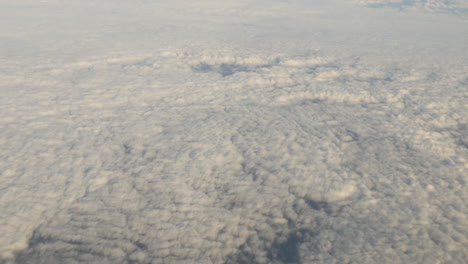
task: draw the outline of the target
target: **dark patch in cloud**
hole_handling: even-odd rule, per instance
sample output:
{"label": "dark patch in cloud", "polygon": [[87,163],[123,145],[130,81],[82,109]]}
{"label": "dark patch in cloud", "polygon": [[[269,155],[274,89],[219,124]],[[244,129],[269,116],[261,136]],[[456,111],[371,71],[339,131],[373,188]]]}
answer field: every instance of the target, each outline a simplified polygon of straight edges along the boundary
{"label": "dark patch in cloud", "polygon": [[203,73],[216,72],[222,76],[223,77],[227,77],[232,75],[238,72],[243,72],[252,71],[249,67],[242,65],[234,63],[224,63],[217,65],[213,65],[203,62],[193,66],[192,67],[192,71],[196,73]]}
{"label": "dark patch in cloud", "polygon": [[199,73],[203,73],[212,72],[214,70],[212,65],[203,62],[191,67],[193,72]]}
{"label": "dark patch in cloud", "polygon": [[218,73],[222,75],[220,76],[226,77],[234,74],[238,72],[245,72],[250,70],[246,67],[238,64],[224,64],[224,63],[219,66]]}
{"label": "dark patch in cloud", "polygon": [[329,203],[324,201],[317,201],[310,199],[304,199],[308,206],[314,210],[319,210],[317,211],[323,210],[327,210],[329,207]]}
{"label": "dark patch in cloud", "polygon": [[468,124],[459,124],[457,127],[457,132],[456,130],[455,137],[459,139],[457,140],[456,141],[459,146],[460,146],[468,149]]}
{"label": "dark patch in cloud", "polygon": [[128,143],[124,143],[123,145],[124,153],[127,155],[131,154],[132,150],[132,148]]}
{"label": "dark patch in cloud", "polygon": [[[295,229],[284,235],[279,235],[272,241],[264,241],[264,244],[269,246],[260,250],[265,252],[269,263],[300,264],[304,262],[301,259],[299,248],[306,238],[308,241],[315,233],[310,230],[302,228],[297,230]],[[226,263],[239,264],[237,263],[248,264],[253,264],[264,263],[257,260],[256,255],[257,253],[251,249],[259,250],[251,246],[249,241],[239,247],[237,253],[227,256],[227,260]]]}
{"label": "dark patch in cloud", "polygon": [[252,64],[230,63],[221,63],[219,64],[215,63],[211,64],[207,62],[201,62],[193,66],[191,66],[191,70],[196,73],[204,73],[215,72],[224,77],[228,77],[240,72],[255,72],[261,69],[266,68],[270,68],[274,66],[274,65],[278,65],[281,61],[278,57],[270,63],[264,64]]}
{"label": "dark patch in cloud", "polygon": [[468,140],[462,139],[461,138],[458,142],[459,147],[460,146],[468,149]]}
{"label": "dark patch in cloud", "polygon": [[308,231],[304,229],[296,231],[290,232],[287,237],[286,241],[280,242],[275,242],[268,251],[268,258],[274,263],[278,262],[282,263],[301,264],[301,259],[299,251],[299,247],[302,242],[302,236]]}

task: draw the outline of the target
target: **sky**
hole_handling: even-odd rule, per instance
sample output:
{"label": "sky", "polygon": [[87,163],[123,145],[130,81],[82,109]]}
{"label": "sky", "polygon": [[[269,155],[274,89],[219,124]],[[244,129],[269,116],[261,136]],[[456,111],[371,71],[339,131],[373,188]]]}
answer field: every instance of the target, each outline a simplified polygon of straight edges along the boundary
{"label": "sky", "polygon": [[76,0],[0,0],[0,220],[0,263],[302,263],[466,263],[468,259],[468,81],[468,4],[461,0],[269,0],[180,0],[168,1],[146,0]]}

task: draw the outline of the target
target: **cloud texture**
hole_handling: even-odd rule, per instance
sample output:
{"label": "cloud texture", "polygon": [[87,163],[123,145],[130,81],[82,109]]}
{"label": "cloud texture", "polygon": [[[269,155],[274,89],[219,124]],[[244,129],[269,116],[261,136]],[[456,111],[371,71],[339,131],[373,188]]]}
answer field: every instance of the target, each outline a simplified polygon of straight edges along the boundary
{"label": "cloud texture", "polygon": [[435,14],[402,14],[390,9],[369,10],[346,1],[285,2],[241,1],[176,1],[172,4],[149,1],[84,1],[76,4],[63,1],[19,2],[0,1],[0,12],[10,26],[0,25],[1,58],[0,73],[0,173],[0,263],[465,263],[468,257],[467,179],[468,159],[468,87],[467,20]]}

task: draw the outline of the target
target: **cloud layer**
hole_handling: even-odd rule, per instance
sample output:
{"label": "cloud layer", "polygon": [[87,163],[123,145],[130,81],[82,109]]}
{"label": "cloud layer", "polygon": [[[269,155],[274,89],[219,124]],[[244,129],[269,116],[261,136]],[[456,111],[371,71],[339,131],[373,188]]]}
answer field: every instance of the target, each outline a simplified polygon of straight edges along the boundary
{"label": "cloud layer", "polygon": [[[0,41],[6,43],[0,67],[0,145],[0,234],[0,262],[15,263],[465,263],[468,249],[466,191],[468,155],[467,82],[466,21],[435,14],[403,14],[388,10],[375,11],[338,1],[317,4],[297,1],[287,5],[277,1],[268,8],[261,8],[264,3],[244,1],[175,3],[85,1],[77,5],[59,1],[0,3],[11,26],[0,30]],[[30,16],[41,24],[35,29],[25,19]]]}

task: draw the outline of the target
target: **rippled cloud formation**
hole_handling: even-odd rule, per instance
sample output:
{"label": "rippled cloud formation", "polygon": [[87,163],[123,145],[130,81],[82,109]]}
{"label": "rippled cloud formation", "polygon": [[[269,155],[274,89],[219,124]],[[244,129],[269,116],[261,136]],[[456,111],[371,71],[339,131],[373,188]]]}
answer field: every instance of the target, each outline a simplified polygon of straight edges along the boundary
{"label": "rippled cloud formation", "polygon": [[[467,170],[468,166],[468,22],[464,16],[437,12],[401,12],[387,5],[408,5],[443,8],[466,8],[464,1],[304,1],[221,1],[123,1],[0,0],[0,147],[0,263],[396,263],[466,263],[468,248]],[[378,4],[384,8],[368,8]]]}

